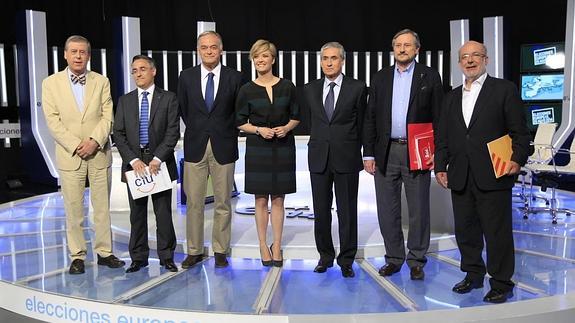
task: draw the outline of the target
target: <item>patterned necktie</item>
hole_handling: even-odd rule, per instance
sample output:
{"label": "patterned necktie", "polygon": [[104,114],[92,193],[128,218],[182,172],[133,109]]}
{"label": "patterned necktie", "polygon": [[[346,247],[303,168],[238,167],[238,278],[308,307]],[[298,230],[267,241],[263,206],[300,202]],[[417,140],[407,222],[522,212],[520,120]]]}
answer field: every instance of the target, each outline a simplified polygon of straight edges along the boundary
{"label": "patterned necktie", "polygon": [[336,84],[334,81],[329,84],[330,88],[328,94],[326,97],[324,107],[328,119],[330,122],[334,111],[335,97],[334,92],[334,88]]}
{"label": "patterned necktie", "polygon": [[146,90],[142,94],[141,106],[140,111],[139,136],[141,146],[146,146],[148,143],[148,135],[149,113],[149,104],[147,96],[149,94]]}
{"label": "patterned necktie", "polygon": [[84,85],[85,85],[86,81],[86,75],[84,74],[80,76],[74,75],[76,74],[71,74],[71,80],[73,84],[81,83],[79,84]]}
{"label": "patterned necktie", "polygon": [[209,113],[212,109],[214,100],[214,81],[213,79],[214,75],[211,71],[209,74],[208,72],[208,78],[206,86],[205,95],[205,102]]}

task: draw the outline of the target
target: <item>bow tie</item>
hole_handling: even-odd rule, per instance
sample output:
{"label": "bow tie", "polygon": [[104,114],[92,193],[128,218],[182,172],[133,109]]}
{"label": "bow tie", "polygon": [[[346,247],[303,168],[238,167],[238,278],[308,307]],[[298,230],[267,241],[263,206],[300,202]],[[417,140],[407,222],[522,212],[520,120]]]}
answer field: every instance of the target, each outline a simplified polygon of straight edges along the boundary
{"label": "bow tie", "polygon": [[74,75],[76,74],[71,74],[71,80],[73,84],[81,83],[79,84],[84,85],[85,85],[86,81],[86,76],[85,74],[80,76]]}

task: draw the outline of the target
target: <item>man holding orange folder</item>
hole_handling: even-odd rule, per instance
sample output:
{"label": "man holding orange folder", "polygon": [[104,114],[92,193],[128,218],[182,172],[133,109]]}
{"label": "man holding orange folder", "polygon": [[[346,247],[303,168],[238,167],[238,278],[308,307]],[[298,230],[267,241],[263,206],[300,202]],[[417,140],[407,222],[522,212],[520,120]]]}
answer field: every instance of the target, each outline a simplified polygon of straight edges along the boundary
{"label": "man holding orange folder", "polygon": [[[522,165],[526,163],[529,153],[529,135],[525,119],[523,106],[516,86],[508,81],[491,77],[486,72],[486,66],[488,62],[487,51],[483,44],[473,41],[468,41],[459,49],[459,66],[465,76],[465,85],[456,88],[447,94],[444,100],[435,142],[435,174],[438,183],[445,188],[451,189],[456,239],[461,255],[461,270],[466,273],[466,277],[452,288],[454,292],[462,294],[468,293],[474,289],[483,287],[484,276],[489,273],[491,290],[484,296],[484,301],[494,303],[502,303],[513,296],[514,284],[511,280],[515,266],[512,226],[512,197],[511,190]],[[502,171],[501,177],[497,178],[492,157],[488,150],[488,143],[507,135],[511,138],[511,158]],[[487,266],[481,256],[486,240]]]}

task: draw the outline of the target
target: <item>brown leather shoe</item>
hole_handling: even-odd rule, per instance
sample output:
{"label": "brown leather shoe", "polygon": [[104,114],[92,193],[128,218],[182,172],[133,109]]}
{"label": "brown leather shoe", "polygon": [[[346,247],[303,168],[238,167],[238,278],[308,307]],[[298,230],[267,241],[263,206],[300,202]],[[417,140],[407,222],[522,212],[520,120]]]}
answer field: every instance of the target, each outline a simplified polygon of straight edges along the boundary
{"label": "brown leather shoe", "polygon": [[410,269],[410,276],[411,280],[423,280],[425,276],[424,269],[423,271],[423,266],[415,266]]}
{"label": "brown leather shoe", "polygon": [[107,257],[101,257],[99,254],[97,257],[97,261],[98,265],[102,265],[106,266],[110,268],[119,268],[124,266],[125,262],[119,259],[115,256],[111,255]]}
{"label": "brown leather shoe", "polygon": [[221,253],[214,253],[215,263],[215,267],[218,268],[223,268],[228,266],[229,264],[225,254]]}
{"label": "brown leather shoe", "polygon": [[199,254],[201,255],[188,255],[184,261],[182,263],[182,267],[183,269],[187,269],[202,261],[203,259],[203,255]]}
{"label": "brown leather shoe", "polygon": [[396,265],[392,263],[388,263],[380,268],[379,271],[379,275],[384,276],[390,276],[395,273],[399,272],[401,268],[401,266]]}

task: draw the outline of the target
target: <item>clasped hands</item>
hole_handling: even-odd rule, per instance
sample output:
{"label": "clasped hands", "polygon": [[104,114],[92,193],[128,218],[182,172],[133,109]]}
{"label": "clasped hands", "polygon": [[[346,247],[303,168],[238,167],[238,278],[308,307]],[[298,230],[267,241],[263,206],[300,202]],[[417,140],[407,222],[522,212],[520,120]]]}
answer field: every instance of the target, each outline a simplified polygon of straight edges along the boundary
{"label": "clasped hands", "polygon": [[277,127],[272,128],[264,127],[259,127],[258,130],[261,137],[265,139],[271,139],[275,136],[279,137],[277,138],[282,138],[286,136],[289,131],[286,126],[279,126]]}
{"label": "clasped hands", "polygon": [[155,176],[157,175],[160,168],[161,162],[156,159],[152,159],[148,165],[146,165],[142,160],[138,159],[133,162],[131,166],[135,173],[137,177],[143,177],[148,175],[146,171],[146,166],[150,167],[149,168],[149,172],[153,175]]}
{"label": "clasped hands", "polygon": [[83,139],[76,149],[76,154],[81,158],[85,160],[86,159],[95,154],[98,149],[99,149],[99,145],[94,139],[90,138],[85,138],[87,139]]}

